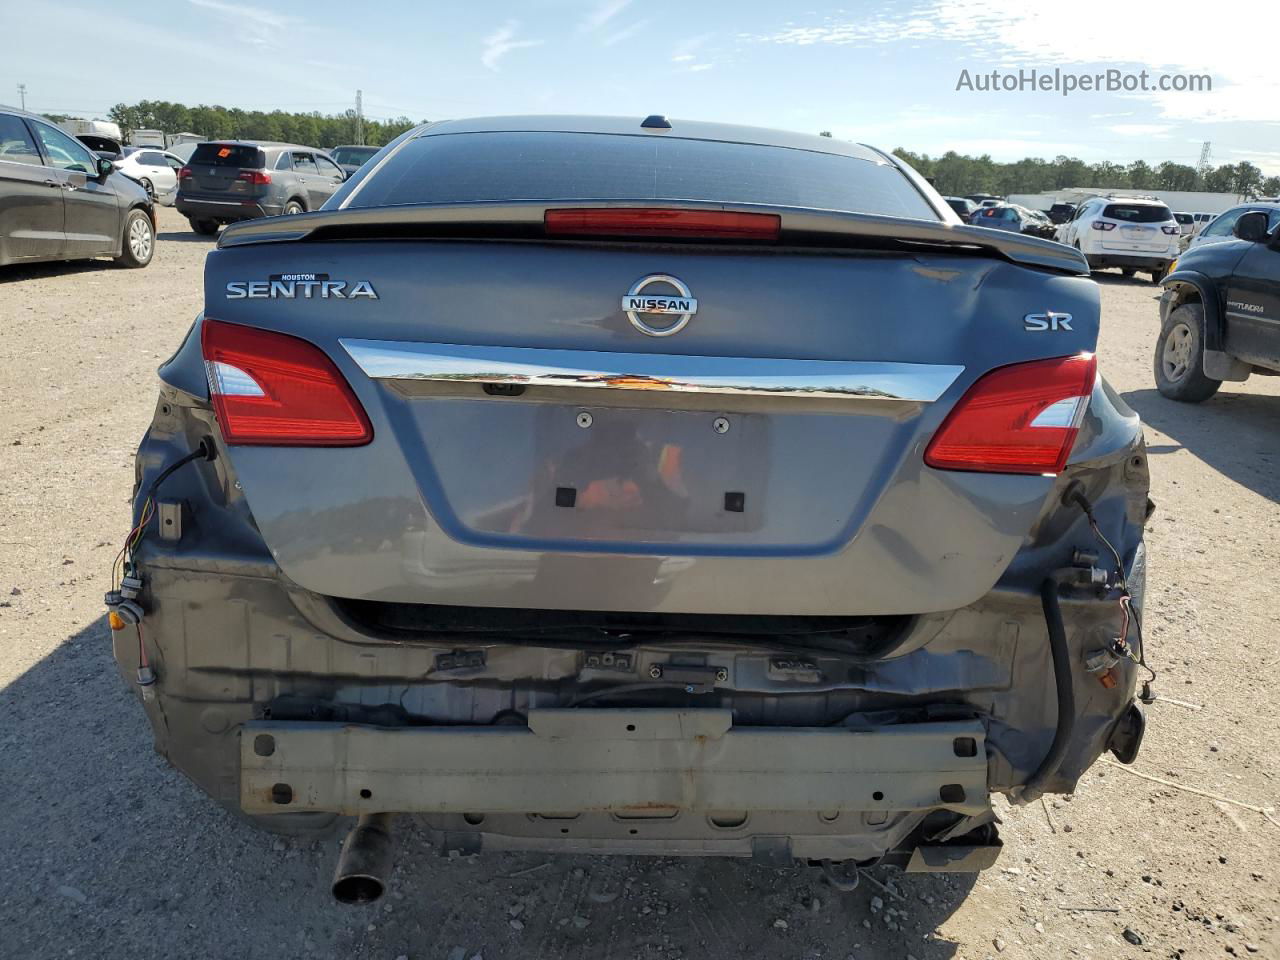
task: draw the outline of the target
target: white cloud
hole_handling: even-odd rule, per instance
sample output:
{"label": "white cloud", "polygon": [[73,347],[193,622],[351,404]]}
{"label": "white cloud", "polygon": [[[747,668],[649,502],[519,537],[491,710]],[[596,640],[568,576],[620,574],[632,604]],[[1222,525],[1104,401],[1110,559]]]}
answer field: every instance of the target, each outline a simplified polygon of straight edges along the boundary
{"label": "white cloud", "polygon": [[620,30],[605,36],[601,42],[603,46],[608,47],[626,41],[640,32],[647,27],[650,21],[647,19],[642,19]]}
{"label": "white cloud", "polygon": [[1169,134],[1167,133],[1175,128],[1173,124],[1163,124],[1123,123],[1106,126],[1107,130],[1121,136],[1154,137]]}
{"label": "white cloud", "polygon": [[259,46],[280,46],[288,31],[296,29],[300,22],[297,18],[278,13],[269,9],[224,2],[220,0],[187,0],[194,6],[212,11],[225,19],[236,31],[239,40]]}
{"label": "white cloud", "polygon": [[700,50],[716,35],[712,33],[704,33],[683,39],[673,50],[670,59],[672,63],[684,65],[684,69],[689,72],[697,72],[712,68],[713,64],[709,62],[699,62],[710,59],[700,55]]}
{"label": "white cloud", "polygon": [[481,61],[485,67],[496,72],[500,61],[511,51],[541,45],[544,41],[536,39],[530,40],[515,40],[520,24],[515,20],[509,20],[493,33],[483,39]]}
{"label": "white cloud", "polygon": [[601,0],[578,25],[579,32],[585,33],[597,30],[605,25],[630,4],[631,0]]}
{"label": "white cloud", "polygon": [[1149,90],[1124,95],[1152,106],[1161,119],[1204,122],[1237,121],[1280,123],[1274,104],[1280,101],[1280,81],[1273,59],[1241,45],[1241,21],[1266,8],[1240,4],[1234,15],[1227,10],[1205,17],[1203,5],[1186,0],[1170,0],[1156,10],[1146,3],[1117,3],[1113,0],[1074,0],[1070,3],[1027,4],[1024,0],[919,0],[906,16],[885,14],[827,17],[813,24],[789,24],[776,31],[742,39],[788,45],[826,44],[872,46],[908,41],[941,40],[971,56],[984,70],[998,66],[1058,68],[1091,73],[1111,67],[1127,71],[1149,70],[1154,85],[1158,74],[1209,74],[1212,78],[1212,92],[1198,93]]}

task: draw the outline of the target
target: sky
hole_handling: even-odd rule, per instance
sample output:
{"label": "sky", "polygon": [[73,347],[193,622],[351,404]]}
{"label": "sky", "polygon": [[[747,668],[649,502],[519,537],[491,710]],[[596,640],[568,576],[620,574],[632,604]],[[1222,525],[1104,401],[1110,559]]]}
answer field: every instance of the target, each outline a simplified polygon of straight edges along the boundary
{"label": "sky", "polygon": [[[1280,8],[1273,0],[1140,0],[878,0],[834,6],[755,0],[473,0],[467,4],[392,0],[280,2],[257,0],[167,0],[151,5],[0,0],[0,102],[18,104],[17,84],[25,84],[29,110],[101,118],[113,103],[150,99],[262,109],[343,111],[362,88],[366,116],[422,119],[536,113],[648,115],[749,124],[810,132],[923,153],[987,153],[1001,161],[1068,154],[1085,160],[1197,162],[1203,141],[1210,141],[1214,165],[1250,160],[1270,175],[1280,174]],[[1079,75],[1108,71],[1209,75],[1210,92],[987,92],[957,88],[965,74],[1056,69]]]}

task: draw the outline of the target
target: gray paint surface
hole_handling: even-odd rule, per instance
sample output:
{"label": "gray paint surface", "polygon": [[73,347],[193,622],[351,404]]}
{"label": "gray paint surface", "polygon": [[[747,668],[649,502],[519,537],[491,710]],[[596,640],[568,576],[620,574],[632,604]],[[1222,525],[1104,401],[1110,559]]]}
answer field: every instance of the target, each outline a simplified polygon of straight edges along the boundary
{"label": "gray paint surface", "polygon": [[[245,447],[228,450],[267,543],[286,574],[310,590],[337,596],[458,604],[699,612],[890,613],[948,609],[971,602],[990,589],[1017,549],[1053,482],[1047,478],[937,472],[922,466],[923,447],[954,402],[981,372],[1010,362],[1093,349],[1097,328],[1097,292],[1092,282],[959,255],[789,255],[490,243],[320,242],[271,248],[271,268],[262,267],[263,247],[234,247],[213,253],[206,268],[207,316],[307,336],[338,363],[372,419],[375,440],[364,448],[291,450]],[[865,400],[847,412],[815,411],[790,396],[745,409],[729,396],[713,411],[635,411],[624,397],[562,403],[489,396],[479,387],[433,395],[409,394],[365,375],[338,342],[356,333],[360,339],[700,357],[906,363],[966,367],[937,402],[911,406]],[[679,276],[699,297],[699,312],[678,336],[656,340],[636,332],[621,312],[619,298],[637,279],[653,272]],[[314,273],[375,286],[376,299],[226,299],[226,283],[261,280],[273,274]],[[555,506],[554,487],[592,485],[635,488],[641,507],[567,510]],[[1022,316],[1048,309],[1074,315],[1071,331],[1025,333]],[[659,473],[662,449],[678,446],[686,475],[674,486]],[[723,494],[745,492],[745,513],[724,513]],[[710,428],[716,414],[737,425],[722,436]],[[595,425],[583,431],[575,419],[587,409]],[[769,279],[774,270],[786,271],[785,286]],[[778,565],[754,562],[760,556],[786,558]]]}

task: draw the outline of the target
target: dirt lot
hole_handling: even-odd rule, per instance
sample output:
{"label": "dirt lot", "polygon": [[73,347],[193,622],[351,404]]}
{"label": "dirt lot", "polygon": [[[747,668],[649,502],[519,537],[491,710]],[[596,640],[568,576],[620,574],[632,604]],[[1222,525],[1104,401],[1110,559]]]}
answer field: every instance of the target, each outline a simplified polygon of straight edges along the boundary
{"label": "dirt lot", "polygon": [[[127,527],[132,452],[152,413],[156,364],[176,346],[200,304],[202,260],[210,244],[166,208],[155,261],[146,271],[121,271],[105,263],[0,269],[0,868],[0,957],[303,957],[440,958],[829,958],[1280,957],[1280,820],[1099,764],[1071,797],[1004,811],[1006,848],[999,867],[977,878],[908,877],[883,870],[854,893],[839,894],[808,869],[775,872],[743,863],[493,855],[471,860],[441,858],[407,825],[390,896],[372,908],[339,908],[326,893],[338,844],[283,842],[231,819],[155,756],[141,711],[115,675],[101,605],[111,559]],[[1150,527],[1151,569],[1145,621],[1160,693],[1192,706],[1160,702],[1150,708],[1148,741],[1133,771],[1255,806],[1280,806],[1280,657],[1275,600],[1280,571],[1280,381],[1255,378],[1196,408],[1167,403],[1152,388],[1150,361],[1156,329],[1155,287],[1112,274],[1103,276],[1102,369],[1146,421],[1157,512]]]}

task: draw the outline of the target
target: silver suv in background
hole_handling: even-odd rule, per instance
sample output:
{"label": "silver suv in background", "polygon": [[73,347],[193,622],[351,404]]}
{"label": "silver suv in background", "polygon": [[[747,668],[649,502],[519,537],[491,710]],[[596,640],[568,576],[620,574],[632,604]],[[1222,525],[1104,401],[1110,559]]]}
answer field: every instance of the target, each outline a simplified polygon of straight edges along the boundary
{"label": "silver suv in background", "polygon": [[316,148],[277,142],[247,141],[215,141],[199,144],[179,174],[177,209],[186,216],[197,233],[211,235],[223,224],[269,216],[296,214],[318,209],[345,181],[347,174],[327,153]]}

